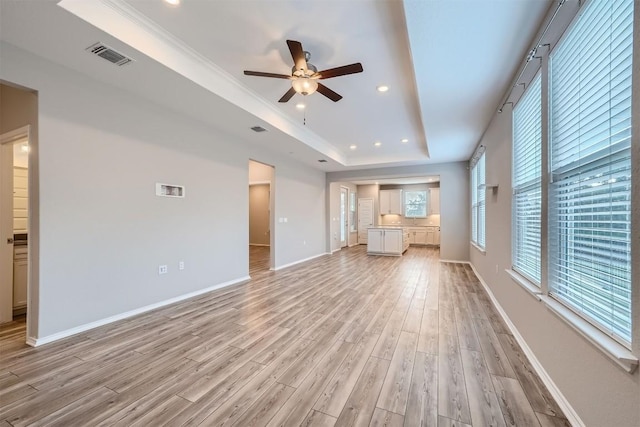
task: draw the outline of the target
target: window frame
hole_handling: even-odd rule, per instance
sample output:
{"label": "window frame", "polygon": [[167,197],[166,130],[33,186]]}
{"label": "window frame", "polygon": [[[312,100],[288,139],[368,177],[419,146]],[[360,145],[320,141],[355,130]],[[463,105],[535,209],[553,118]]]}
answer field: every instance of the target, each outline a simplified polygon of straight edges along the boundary
{"label": "window frame", "polygon": [[471,243],[483,252],[486,246],[486,197],[485,192],[486,182],[485,153],[483,149],[480,154],[475,157],[471,165],[471,210],[472,232]]}
{"label": "window frame", "polygon": [[349,208],[348,210],[349,214],[348,221],[349,219],[349,230],[351,234],[357,232],[357,194],[355,191],[349,190],[349,194],[348,198]]}
{"label": "window frame", "polygon": [[[551,284],[554,258],[552,217],[553,190],[554,181],[576,165],[570,165],[559,171],[552,168],[552,141],[551,128],[554,124],[551,114],[552,91],[550,58],[562,44],[588,9],[594,2],[590,1],[584,3],[558,42],[541,46],[536,57],[541,59],[542,87],[542,131],[541,170],[542,174],[541,251],[541,286],[534,285],[533,281],[511,269],[504,270],[512,280],[528,292],[562,320],[627,372],[632,373],[639,367],[640,345],[640,325],[633,322],[640,312],[639,284],[640,272],[631,268],[630,283],[630,315],[631,321],[629,341],[620,339],[601,326],[596,319],[581,313],[555,296]],[[629,229],[630,253],[628,264],[637,266],[640,259],[638,242],[634,242],[633,236],[640,231],[635,213],[640,205],[640,198],[633,198],[637,191],[638,177],[630,175],[631,212],[627,218]],[[631,148],[629,155],[633,166],[640,160],[640,136],[632,133],[629,138]],[[605,114],[613,117],[620,112],[619,99],[614,102],[612,98],[603,110]],[[613,78],[607,76],[605,86],[612,89],[605,94],[612,97],[613,88],[618,89],[620,73],[619,69]],[[612,26],[610,18],[601,20],[600,29],[607,25],[616,29],[628,27],[630,21],[618,22]],[[631,130],[640,128],[640,116],[631,112]],[[636,95],[632,88],[630,97],[631,108],[640,106],[640,95]],[[630,73],[631,87],[640,86],[640,73]],[[630,6],[620,2],[615,5],[615,16],[621,16],[620,12],[628,13],[625,8]],[[628,36],[617,34],[616,44],[608,44],[617,48],[623,45],[619,40],[628,40]],[[631,37],[632,50],[639,51],[640,47],[632,45],[639,42]],[[608,47],[605,36],[599,46]],[[608,57],[623,62],[617,54]],[[592,124],[590,119],[583,119],[582,122]],[[631,12],[637,17],[640,11],[636,10]],[[619,123],[610,118],[609,123]],[[563,97],[561,101],[566,102],[568,97]],[[610,157],[615,148],[610,148]],[[639,4],[631,2],[633,8]],[[594,163],[591,157],[587,163]],[[592,77],[598,73],[592,73],[588,76]],[[610,67],[608,74],[613,74]],[[620,91],[615,94],[620,98]],[[581,55],[574,51],[573,55]],[[574,72],[569,77],[574,78]],[[614,135],[612,130],[607,131]]]}
{"label": "window frame", "polygon": [[[428,214],[429,193],[427,189],[422,190],[403,190],[403,213],[405,218],[418,219],[422,219],[427,218]],[[424,204],[423,202],[424,215],[408,215],[407,210],[409,204],[407,200],[410,193],[420,193],[424,195]]]}
{"label": "window frame", "polygon": [[[585,34],[582,22],[600,11],[594,8],[615,7],[615,15],[626,7],[631,7],[631,28],[633,28],[633,0],[628,0],[630,4],[587,2],[549,55],[548,67],[549,123],[547,131],[549,135],[548,175],[550,180],[548,187],[548,219],[549,239],[547,253],[549,278],[546,295],[577,315],[619,344],[631,349],[634,341],[633,320],[633,287],[630,249],[628,267],[629,299],[629,327],[628,338],[616,332],[619,324],[612,313],[608,324],[602,319],[607,310],[595,306],[606,303],[618,308],[613,290],[609,292],[611,297],[604,296],[607,292],[597,292],[596,266],[578,268],[581,259],[591,257],[596,260],[609,264],[604,254],[597,255],[596,251],[602,242],[588,244],[580,242],[580,236],[587,236],[591,227],[592,240],[605,240],[600,233],[607,233],[595,226],[603,221],[596,218],[601,214],[613,216],[616,212],[613,208],[597,210],[595,201],[595,190],[581,189],[587,184],[575,184],[585,180],[583,173],[593,174],[599,164],[609,169],[623,161],[616,158],[622,151],[615,150],[613,141],[614,130],[612,115],[619,115],[620,81],[613,80],[611,65],[597,70],[604,74],[594,74],[594,70],[571,69],[570,75],[573,80],[580,79],[580,72],[589,77],[580,81],[579,92],[572,91],[570,95],[578,98],[577,105],[569,112],[578,114],[576,121],[579,129],[571,136],[577,136],[577,154],[568,157],[566,151],[576,140],[564,137],[563,141],[555,135],[557,118],[554,111],[554,97],[558,87],[554,80],[554,62],[563,48],[574,47],[565,55],[569,58],[579,58],[584,48],[579,39],[571,39],[578,34]],[[604,19],[592,21],[598,30],[605,29],[602,40],[610,40],[609,28],[614,27]],[[627,223],[630,248],[632,231],[631,210],[631,184],[629,184],[628,198],[629,212]],[[605,102],[597,103],[604,98],[594,96],[594,92],[599,93],[598,84],[610,89]],[[592,143],[598,139],[603,129],[609,142],[600,147]],[[598,106],[604,110],[610,119],[598,121],[600,116],[593,117],[593,111],[599,111]],[[594,130],[586,131],[587,126],[592,129],[599,122],[604,127],[594,134]],[[618,103],[613,104],[613,82],[615,86]],[[633,33],[631,29],[631,51],[627,54],[633,58]],[[609,196],[613,197],[619,193],[610,186]],[[608,44],[609,56],[602,54],[611,61],[612,44]],[[580,294],[581,304],[575,302],[576,297],[568,294]],[[616,31],[625,27],[619,21],[615,24]],[[629,90],[629,109],[633,93],[631,84]],[[597,31],[589,31],[589,38],[595,38]],[[633,71],[629,65],[629,80],[633,80]],[[629,160],[629,183],[633,179]],[[607,45],[598,40],[598,44],[606,51]],[[589,60],[586,64],[598,64],[598,61]],[[562,105],[567,104],[571,100],[563,98]],[[566,230],[566,235],[560,236],[560,230]],[[629,146],[633,136],[629,130]],[[627,154],[631,158],[631,149],[627,148]],[[553,153],[562,151],[562,157]],[[615,68],[615,73],[620,73],[621,69]],[[622,309],[616,308],[613,312],[617,313]],[[610,233],[617,232],[612,226]],[[621,57],[616,55],[613,59],[617,60]],[[563,209],[569,210],[564,216]],[[584,102],[585,94],[590,94]],[[629,113],[631,123],[633,115]],[[590,144],[582,145],[587,140]],[[586,80],[588,84],[581,85]]]}
{"label": "window frame", "polygon": [[[511,236],[512,240],[511,253],[512,270],[539,288],[542,281],[542,241],[541,237],[542,227],[542,143],[542,73],[540,69],[518,102],[514,107],[512,117],[513,136],[512,147],[512,195]],[[537,214],[538,237],[537,247],[532,247],[532,233],[526,227],[532,223],[535,228],[535,219],[521,218],[521,214]],[[525,211],[519,208],[519,202],[523,196],[531,200],[537,200],[537,210],[529,208]],[[537,271],[532,271],[531,265],[537,263]],[[524,140],[518,140],[519,136],[523,136]],[[519,240],[525,240],[524,244]]]}

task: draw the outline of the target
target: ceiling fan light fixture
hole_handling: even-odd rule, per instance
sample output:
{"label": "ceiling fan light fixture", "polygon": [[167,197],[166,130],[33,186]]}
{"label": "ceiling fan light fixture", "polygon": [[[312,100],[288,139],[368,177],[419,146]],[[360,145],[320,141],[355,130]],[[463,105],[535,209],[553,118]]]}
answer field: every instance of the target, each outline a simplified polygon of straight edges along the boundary
{"label": "ceiling fan light fixture", "polygon": [[316,91],[318,87],[318,83],[315,79],[311,79],[307,77],[300,77],[293,80],[292,85],[293,89],[298,93],[304,95],[304,96],[312,94]]}

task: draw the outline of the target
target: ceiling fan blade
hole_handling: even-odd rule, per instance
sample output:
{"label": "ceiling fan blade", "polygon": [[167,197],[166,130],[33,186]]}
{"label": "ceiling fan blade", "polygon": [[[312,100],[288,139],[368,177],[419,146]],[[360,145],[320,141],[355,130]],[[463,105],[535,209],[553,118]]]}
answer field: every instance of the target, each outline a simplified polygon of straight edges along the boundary
{"label": "ceiling fan blade", "polygon": [[294,62],[296,70],[307,70],[307,63],[306,63],[304,51],[300,42],[291,40],[287,40],[286,42],[288,46]]}
{"label": "ceiling fan blade", "polygon": [[289,101],[293,96],[296,92],[292,86],[285,94],[284,94],[278,102],[283,103],[285,103]]}
{"label": "ceiling fan blade", "polygon": [[318,86],[317,91],[330,99],[335,102],[339,101],[342,97],[342,96],[320,83],[318,83]]}
{"label": "ceiling fan blade", "polygon": [[252,76],[268,77],[272,78],[291,79],[291,76],[282,74],[270,73],[255,71],[249,71],[245,70],[244,73],[245,75]]}
{"label": "ceiling fan blade", "polygon": [[362,67],[361,63],[356,63],[348,65],[320,71],[316,74],[319,79],[324,79],[336,77],[351,74],[359,73],[363,71],[363,67]]}

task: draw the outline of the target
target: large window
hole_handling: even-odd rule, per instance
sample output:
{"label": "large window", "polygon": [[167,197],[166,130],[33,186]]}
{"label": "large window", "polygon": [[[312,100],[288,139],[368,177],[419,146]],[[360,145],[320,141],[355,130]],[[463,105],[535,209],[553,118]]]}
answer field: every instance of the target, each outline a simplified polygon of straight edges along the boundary
{"label": "large window", "polygon": [[550,78],[550,155],[551,186],[549,204],[550,271],[549,290],[551,295],[620,341],[629,344],[631,340],[631,169],[630,155],[631,135],[631,101],[633,0],[591,1],[551,55]]}
{"label": "large window", "polygon": [[405,218],[426,218],[427,214],[427,190],[421,190],[419,191],[404,191]]}
{"label": "large window", "polygon": [[512,203],[512,259],[513,269],[535,283],[540,285],[540,264],[541,250],[540,246],[541,218],[541,76],[538,75],[520,100],[513,112],[513,163],[512,186],[513,190]]}
{"label": "large window", "polygon": [[483,250],[485,246],[485,156],[484,152],[472,163],[471,174],[472,211],[472,242]]}

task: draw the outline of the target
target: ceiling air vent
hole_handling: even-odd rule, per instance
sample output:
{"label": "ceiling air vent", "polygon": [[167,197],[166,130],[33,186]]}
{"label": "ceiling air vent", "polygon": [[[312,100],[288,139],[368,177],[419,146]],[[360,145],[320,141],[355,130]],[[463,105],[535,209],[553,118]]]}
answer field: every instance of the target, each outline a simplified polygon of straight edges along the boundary
{"label": "ceiling air vent", "polygon": [[259,133],[260,132],[265,132],[266,130],[266,129],[260,126],[255,126],[250,128],[252,129],[252,130]]}
{"label": "ceiling air vent", "polygon": [[129,58],[124,55],[105,45],[99,42],[90,46],[86,50],[93,54],[98,56],[116,65],[121,66],[125,65],[133,61],[133,59]]}

